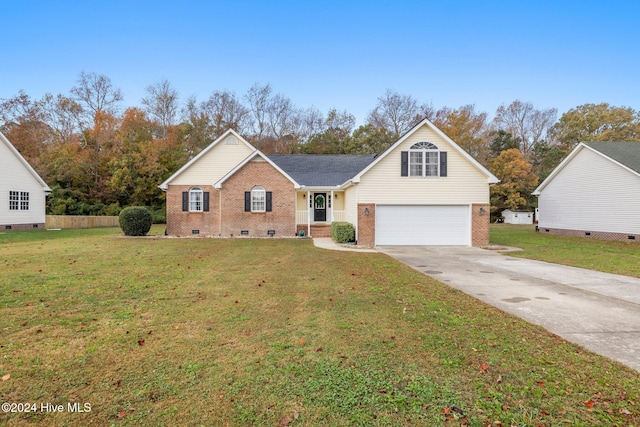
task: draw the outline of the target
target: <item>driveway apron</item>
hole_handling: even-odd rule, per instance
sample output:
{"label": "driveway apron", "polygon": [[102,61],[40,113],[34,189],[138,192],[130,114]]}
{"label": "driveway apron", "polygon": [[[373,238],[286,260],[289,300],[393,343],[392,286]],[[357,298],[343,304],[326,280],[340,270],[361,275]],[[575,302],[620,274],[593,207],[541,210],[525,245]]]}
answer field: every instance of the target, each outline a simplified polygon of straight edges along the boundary
{"label": "driveway apron", "polygon": [[384,246],[377,249],[417,270],[500,309],[543,327],[569,341],[640,371],[640,279],[507,256],[488,250],[470,247],[412,247]]}

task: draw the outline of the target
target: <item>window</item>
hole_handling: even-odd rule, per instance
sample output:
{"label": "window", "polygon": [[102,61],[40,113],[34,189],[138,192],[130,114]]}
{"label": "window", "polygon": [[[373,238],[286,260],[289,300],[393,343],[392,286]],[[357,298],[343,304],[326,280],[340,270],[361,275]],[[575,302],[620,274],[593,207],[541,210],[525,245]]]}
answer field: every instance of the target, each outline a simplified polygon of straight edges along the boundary
{"label": "window", "polygon": [[245,191],[244,210],[246,212],[272,212],[272,191],[266,191],[264,187],[260,186],[256,186],[251,189],[251,191]]}
{"label": "window", "polygon": [[257,186],[251,190],[251,212],[266,212],[266,192],[264,188],[265,187]]}
{"label": "window", "polygon": [[29,192],[10,191],[9,198],[9,210],[29,210]]}
{"label": "window", "polygon": [[19,192],[15,191],[10,191],[9,205],[9,209],[12,210],[19,210]]}
{"label": "window", "polygon": [[420,142],[411,146],[409,153],[409,176],[438,176],[438,147],[432,143],[428,142]]}
{"label": "window", "polygon": [[205,192],[200,187],[194,187],[187,191],[182,192],[182,212],[209,212],[209,192]]}
{"label": "window", "polygon": [[189,190],[189,211],[199,212],[203,211],[203,190],[197,187],[195,187]]}
{"label": "window", "polygon": [[401,152],[401,176],[433,177],[440,176],[447,176],[447,153],[443,151],[439,151],[439,149],[434,143],[423,141],[412,145],[408,152]]}

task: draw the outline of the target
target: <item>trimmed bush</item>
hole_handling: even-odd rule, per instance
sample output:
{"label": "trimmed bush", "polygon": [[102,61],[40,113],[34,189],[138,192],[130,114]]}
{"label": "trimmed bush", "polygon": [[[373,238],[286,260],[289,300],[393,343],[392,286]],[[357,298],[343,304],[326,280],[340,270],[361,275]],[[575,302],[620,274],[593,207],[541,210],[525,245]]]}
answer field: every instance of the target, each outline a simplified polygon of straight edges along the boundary
{"label": "trimmed bush", "polygon": [[355,241],[355,231],[354,227],[351,223],[345,222],[333,222],[331,225],[331,231],[333,240],[338,243],[344,243],[351,242]]}
{"label": "trimmed bush", "polygon": [[147,208],[138,206],[125,207],[120,213],[119,218],[119,225],[126,236],[146,236],[152,225],[153,220],[152,213]]}

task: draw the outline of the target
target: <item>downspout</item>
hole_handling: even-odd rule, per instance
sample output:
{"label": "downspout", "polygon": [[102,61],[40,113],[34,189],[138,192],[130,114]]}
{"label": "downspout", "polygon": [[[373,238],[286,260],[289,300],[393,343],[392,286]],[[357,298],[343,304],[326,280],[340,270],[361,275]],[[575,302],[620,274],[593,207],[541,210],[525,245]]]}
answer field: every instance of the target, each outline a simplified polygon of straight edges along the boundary
{"label": "downspout", "polygon": [[219,237],[223,236],[222,235],[222,188],[220,188],[219,191]]}

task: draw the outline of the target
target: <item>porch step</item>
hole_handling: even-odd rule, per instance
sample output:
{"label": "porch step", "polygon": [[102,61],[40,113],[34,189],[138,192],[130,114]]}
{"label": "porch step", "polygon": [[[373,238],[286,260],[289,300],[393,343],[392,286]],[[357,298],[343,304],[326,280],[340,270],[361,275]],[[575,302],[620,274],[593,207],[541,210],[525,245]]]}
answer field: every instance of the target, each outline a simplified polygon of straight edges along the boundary
{"label": "porch step", "polygon": [[310,235],[313,237],[331,237],[331,225],[314,225],[312,224],[310,228]]}

